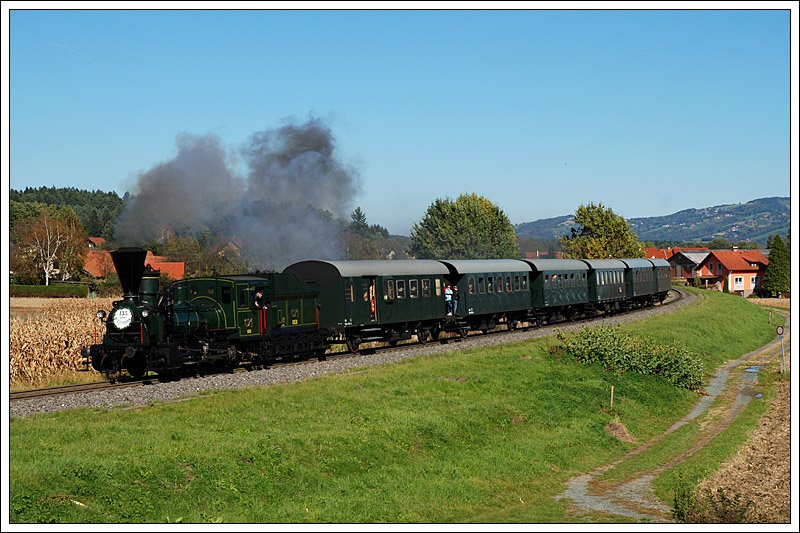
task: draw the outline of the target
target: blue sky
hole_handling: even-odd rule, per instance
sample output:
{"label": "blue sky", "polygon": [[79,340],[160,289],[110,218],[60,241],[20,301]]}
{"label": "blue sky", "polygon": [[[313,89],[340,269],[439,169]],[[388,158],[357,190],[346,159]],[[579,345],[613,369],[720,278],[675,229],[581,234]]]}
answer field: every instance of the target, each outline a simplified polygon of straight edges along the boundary
{"label": "blue sky", "polygon": [[572,213],[582,203],[601,202],[626,218],[664,215],[680,210],[790,194],[790,11],[784,10],[310,10],[159,10],[26,10],[22,1],[10,13],[9,45],[10,188],[53,186],[133,192],[138,175],[175,156],[178,134],[215,135],[234,156],[253,133],[316,117],[326,122],[335,139],[338,158],[355,169],[362,189],[352,203],[364,209],[369,221],[406,236],[434,199],[475,192],[498,204],[514,224]]}

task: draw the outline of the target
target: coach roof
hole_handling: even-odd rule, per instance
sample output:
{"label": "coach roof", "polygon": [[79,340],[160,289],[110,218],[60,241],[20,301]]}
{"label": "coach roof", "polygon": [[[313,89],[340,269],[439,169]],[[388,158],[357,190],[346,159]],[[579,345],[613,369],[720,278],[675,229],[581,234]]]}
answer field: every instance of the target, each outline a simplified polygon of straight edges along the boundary
{"label": "coach roof", "polygon": [[530,272],[530,265],[523,261],[512,259],[484,259],[482,260],[441,260],[441,262],[449,268],[452,274],[485,273],[510,272]]}
{"label": "coach roof", "polygon": [[341,277],[380,276],[429,275],[446,275],[450,272],[441,262],[432,260],[345,260],[339,261],[309,260],[292,264],[285,268],[283,272],[293,272],[298,269],[306,273],[313,271],[329,271],[334,268]]}
{"label": "coach roof", "polygon": [[532,260],[526,259],[525,262],[533,266],[537,271],[554,270],[588,270],[588,266],[582,261],[570,259],[540,259]]}
{"label": "coach roof", "polygon": [[613,259],[583,259],[581,261],[588,265],[589,265],[590,269],[596,270],[599,269],[625,269],[626,265],[621,260]]}
{"label": "coach roof", "polygon": [[648,268],[652,269],[653,265],[650,260],[646,259],[638,258],[627,258],[620,260],[624,263],[630,268]]}

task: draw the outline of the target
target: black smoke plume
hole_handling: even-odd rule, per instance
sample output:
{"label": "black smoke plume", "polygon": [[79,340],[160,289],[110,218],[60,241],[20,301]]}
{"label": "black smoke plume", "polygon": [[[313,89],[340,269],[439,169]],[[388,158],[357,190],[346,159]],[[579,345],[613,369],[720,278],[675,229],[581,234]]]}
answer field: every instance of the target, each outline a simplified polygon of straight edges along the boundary
{"label": "black smoke plume", "polygon": [[223,240],[235,236],[244,242],[245,258],[251,268],[278,270],[295,261],[305,259],[337,259],[343,256],[337,236],[341,221],[346,219],[360,190],[356,170],[338,160],[331,131],[321,120],[312,118],[303,125],[288,124],[279,128],[253,133],[242,151],[247,168],[244,177],[236,174],[217,137],[179,135],[177,155],[172,160],[159,164],[139,176],[137,184],[116,224],[115,235],[120,246],[144,245],[150,242],[161,242],[173,233],[195,235],[209,231],[214,238]]}

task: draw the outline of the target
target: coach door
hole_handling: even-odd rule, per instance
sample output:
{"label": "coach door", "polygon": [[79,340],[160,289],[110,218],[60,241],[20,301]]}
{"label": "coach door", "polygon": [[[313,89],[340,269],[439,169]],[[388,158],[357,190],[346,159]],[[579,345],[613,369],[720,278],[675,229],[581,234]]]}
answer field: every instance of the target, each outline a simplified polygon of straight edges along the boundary
{"label": "coach door", "polygon": [[377,322],[377,304],[376,281],[376,277],[362,277],[362,299],[364,323]]}

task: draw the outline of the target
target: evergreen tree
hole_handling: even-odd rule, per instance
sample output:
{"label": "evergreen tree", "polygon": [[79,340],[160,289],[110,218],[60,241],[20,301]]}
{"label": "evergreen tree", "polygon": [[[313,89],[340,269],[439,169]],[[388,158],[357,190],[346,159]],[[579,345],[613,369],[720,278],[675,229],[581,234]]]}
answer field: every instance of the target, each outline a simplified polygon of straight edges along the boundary
{"label": "evergreen tree", "polygon": [[790,242],[788,238],[785,241],[781,236],[776,234],[768,239],[769,256],[768,258],[769,262],[766,269],[764,282],[762,288],[771,294],[786,292],[790,291]]}
{"label": "evergreen tree", "polygon": [[630,227],[626,220],[601,204],[591,204],[578,206],[574,219],[576,226],[570,227],[570,234],[559,238],[565,258],[584,259],[639,258],[644,255],[636,234]]}
{"label": "evergreen tree", "polygon": [[454,202],[449,199],[437,199],[428,209],[421,221],[414,224],[411,233],[411,245],[409,253],[416,258],[434,259],[439,258],[460,259],[519,258],[521,254],[516,239],[514,228],[503,211],[486,198],[473,193],[460,195]]}

